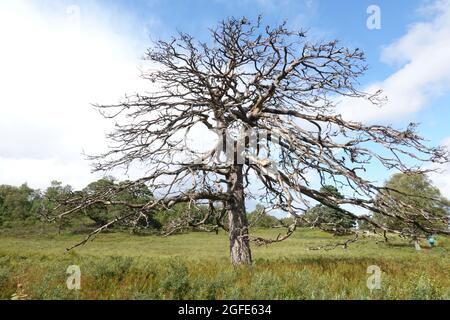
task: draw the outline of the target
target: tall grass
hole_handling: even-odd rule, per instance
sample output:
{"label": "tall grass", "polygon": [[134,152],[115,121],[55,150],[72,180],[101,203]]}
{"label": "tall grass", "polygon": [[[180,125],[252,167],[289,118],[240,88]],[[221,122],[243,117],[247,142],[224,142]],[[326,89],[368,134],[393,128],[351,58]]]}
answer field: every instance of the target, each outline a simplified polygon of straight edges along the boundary
{"label": "tall grass", "polygon": [[[417,252],[406,244],[389,245],[370,242],[355,245],[348,250],[338,249],[331,251],[310,251],[307,246],[335,240],[324,234],[304,232],[282,245],[254,249],[255,262],[252,268],[235,269],[230,266],[227,256],[226,237],[197,233],[178,236],[169,240],[153,237],[138,237],[120,234],[105,235],[82,249],[66,254],[61,250],[68,243],[73,243],[77,237],[66,235],[53,238],[38,236],[19,239],[7,237],[0,238],[0,299],[11,299],[13,295],[29,299],[276,299],[450,299],[450,264],[448,240],[442,240],[439,248]],[[69,291],[66,286],[66,270],[69,265],[79,265],[82,272],[81,291]],[[376,264],[382,269],[381,289],[370,291],[367,287],[367,267]],[[181,254],[176,243],[186,251]],[[219,243],[223,246],[216,252]]]}

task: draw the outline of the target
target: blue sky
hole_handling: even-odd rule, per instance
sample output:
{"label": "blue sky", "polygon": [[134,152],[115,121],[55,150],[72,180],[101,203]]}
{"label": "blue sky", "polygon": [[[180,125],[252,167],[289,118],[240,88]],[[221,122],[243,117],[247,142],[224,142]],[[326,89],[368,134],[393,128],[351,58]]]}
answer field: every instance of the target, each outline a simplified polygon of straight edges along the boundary
{"label": "blue sky", "polygon": [[[339,39],[345,46],[362,48],[366,53],[370,69],[361,80],[361,88],[384,88],[391,102],[381,110],[368,110],[369,106],[361,106],[356,110],[350,101],[342,101],[342,113],[360,122],[389,124],[400,127],[410,122],[421,122],[420,133],[430,140],[430,144],[450,144],[450,64],[445,57],[450,57],[450,10],[450,1],[444,0],[347,0],[343,1],[321,0],[249,0],[237,1],[221,0],[205,1],[159,0],[111,1],[73,0],[69,1],[35,0],[4,0],[0,5],[0,36],[6,44],[0,55],[0,83],[4,90],[0,91],[0,135],[15,136],[15,141],[0,144],[0,183],[19,184],[28,181],[33,187],[45,187],[52,179],[61,180],[80,188],[94,178],[80,151],[100,150],[106,145],[102,135],[111,125],[101,121],[88,105],[93,102],[113,102],[128,92],[132,92],[147,85],[138,80],[138,68],[143,51],[151,45],[150,39],[167,38],[180,29],[203,40],[207,39],[209,27],[213,27],[218,21],[230,16],[245,16],[253,18],[262,13],[265,23],[272,24],[287,20],[290,27],[309,30],[311,40]],[[381,30],[368,30],[366,23],[369,15],[366,11],[370,5],[377,5],[381,11]],[[450,197],[450,173],[435,175],[432,180]],[[371,176],[381,181],[389,176],[385,171],[374,167]],[[16,75],[22,71],[30,75],[28,80]]]}

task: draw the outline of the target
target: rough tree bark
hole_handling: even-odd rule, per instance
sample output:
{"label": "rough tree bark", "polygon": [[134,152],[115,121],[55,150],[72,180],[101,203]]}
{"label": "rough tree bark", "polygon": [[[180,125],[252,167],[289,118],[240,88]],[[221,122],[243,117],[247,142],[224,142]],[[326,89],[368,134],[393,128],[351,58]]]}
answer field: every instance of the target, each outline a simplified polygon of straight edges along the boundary
{"label": "rough tree bark", "polygon": [[228,178],[228,186],[229,194],[233,197],[228,203],[229,237],[230,241],[230,254],[231,262],[234,266],[245,265],[252,265],[252,260],[249,237],[248,222],[246,214],[243,178],[243,165],[234,165],[233,169]]}

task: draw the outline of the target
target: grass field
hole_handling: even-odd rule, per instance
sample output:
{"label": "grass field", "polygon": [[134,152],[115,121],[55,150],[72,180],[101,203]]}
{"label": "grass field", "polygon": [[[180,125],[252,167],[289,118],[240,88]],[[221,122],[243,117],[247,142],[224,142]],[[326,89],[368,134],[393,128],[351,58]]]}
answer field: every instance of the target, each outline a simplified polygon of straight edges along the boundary
{"label": "grass field", "polygon": [[[110,233],[99,236],[94,242],[68,253],[63,252],[65,248],[81,240],[83,235],[65,234],[61,235],[11,234],[7,232],[0,233],[0,299],[9,299],[13,297],[27,299],[450,299],[450,239],[439,237],[437,247],[430,249],[424,243],[424,249],[417,253],[409,243],[394,238],[390,244],[380,243],[367,239],[355,243],[346,250],[339,248],[329,251],[308,249],[317,246],[342,241],[324,233],[308,230],[300,230],[290,239],[282,243],[265,247],[253,247],[254,264],[252,268],[234,269],[229,264],[227,239],[225,234],[190,233],[164,238],[153,236],[135,236],[123,233]],[[79,265],[82,273],[80,291],[69,291],[66,286],[66,270],[69,265]],[[370,291],[366,284],[368,277],[367,268],[372,265],[378,265],[382,271],[381,289]],[[257,235],[276,237],[277,230],[258,230]]]}

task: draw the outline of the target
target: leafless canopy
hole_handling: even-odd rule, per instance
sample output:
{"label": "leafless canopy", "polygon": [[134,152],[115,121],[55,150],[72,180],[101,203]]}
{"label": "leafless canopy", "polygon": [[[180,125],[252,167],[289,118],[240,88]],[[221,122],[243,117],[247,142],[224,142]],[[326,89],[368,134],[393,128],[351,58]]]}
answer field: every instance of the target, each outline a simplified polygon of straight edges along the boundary
{"label": "leafless canopy", "polygon": [[[445,149],[429,147],[415,131],[417,125],[411,124],[404,130],[397,130],[389,126],[363,124],[345,120],[336,111],[336,101],[345,96],[370,100],[375,105],[381,104],[380,93],[373,95],[358,91],[357,80],[366,70],[363,52],[342,47],[338,42],[310,43],[304,32],[289,31],[285,24],[273,28],[263,26],[260,18],[256,22],[232,18],[220,23],[216,29],[211,30],[211,41],[202,44],[183,32],[169,41],[157,41],[145,55],[154,68],[143,73],[143,77],[149,80],[151,93],[129,96],[117,105],[97,106],[105,117],[117,119],[116,130],[108,135],[112,144],[109,152],[92,158],[96,164],[95,170],[106,171],[118,167],[130,167],[137,163],[145,167],[145,175],[135,183],[145,183],[153,190],[155,199],[145,204],[121,203],[132,208],[130,216],[170,208],[179,203],[187,203],[191,206],[207,205],[207,216],[201,219],[188,215],[171,226],[175,229],[184,226],[199,227],[212,216],[218,227],[230,232],[230,248],[233,264],[251,263],[249,242],[267,243],[281,241],[291,235],[306,209],[318,203],[331,207],[348,216],[365,221],[387,232],[396,232],[371,220],[369,215],[359,215],[357,211],[394,215],[405,222],[416,224],[424,219],[432,219],[426,211],[396,202],[392,211],[392,202],[376,203],[377,194],[387,192],[364,176],[369,163],[402,172],[427,172],[430,163],[442,163],[448,160]],[[253,238],[249,235],[244,202],[251,198],[266,204],[266,211],[286,212],[296,218],[286,235],[273,240]],[[195,152],[187,145],[186,138],[193,129],[201,125],[217,135],[217,143],[206,152]],[[117,189],[86,198],[75,198],[65,203],[63,212],[58,213],[59,218],[97,203],[114,204],[113,197]],[[345,193],[343,199],[318,191],[321,186],[332,184]],[[439,230],[417,225],[429,233],[449,233],[448,229]],[[118,219],[131,219],[127,216]]]}

